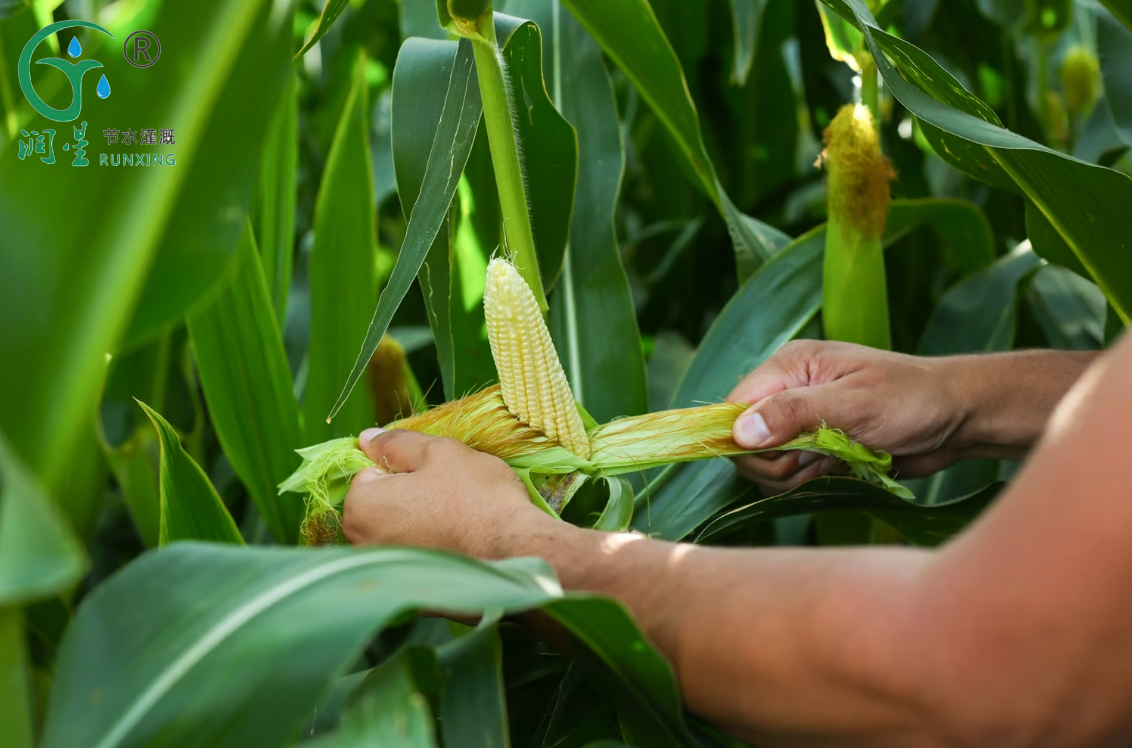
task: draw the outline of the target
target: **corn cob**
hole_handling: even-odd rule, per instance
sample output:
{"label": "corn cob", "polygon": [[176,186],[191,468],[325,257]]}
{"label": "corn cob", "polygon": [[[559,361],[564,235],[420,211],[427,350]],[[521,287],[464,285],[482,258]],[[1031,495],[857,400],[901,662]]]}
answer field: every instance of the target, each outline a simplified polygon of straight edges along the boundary
{"label": "corn cob", "polygon": [[589,458],[589,440],[556,351],[534,295],[515,267],[502,259],[493,259],[488,266],[484,295],[485,313],[490,346],[499,375],[502,399],[513,416],[582,458]]}

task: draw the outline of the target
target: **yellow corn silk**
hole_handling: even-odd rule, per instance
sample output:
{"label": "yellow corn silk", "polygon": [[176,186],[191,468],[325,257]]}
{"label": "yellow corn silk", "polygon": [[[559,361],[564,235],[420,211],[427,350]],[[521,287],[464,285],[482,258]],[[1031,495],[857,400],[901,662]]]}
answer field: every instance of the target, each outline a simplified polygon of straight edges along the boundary
{"label": "yellow corn silk", "polygon": [[[500,383],[468,396],[387,424],[386,428],[411,430],[435,436],[455,438],[479,451],[492,454],[507,462],[524,482],[534,503],[556,517],[588,478],[606,478],[687,461],[733,456],[751,452],[733,442],[732,425],[747,406],[733,403],[721,403],[623,418],[599,425],[575,401],[533,294],[516,270],[504,260],[491,261],[484,296],[490,346],[500,377]],[[353,475],[367,467],[377,467],[359,448],[356,438],[344,437],[298,451],[304,462],[279,490],[303,493],[308,496],[303,538],[308,545],[341,541],[339,510]],[[891,456],[861,446],[841,432],[824,427],[766,451],[808,450],[842,459],[856,476],[907,497],[911,494],[889,477]]]}

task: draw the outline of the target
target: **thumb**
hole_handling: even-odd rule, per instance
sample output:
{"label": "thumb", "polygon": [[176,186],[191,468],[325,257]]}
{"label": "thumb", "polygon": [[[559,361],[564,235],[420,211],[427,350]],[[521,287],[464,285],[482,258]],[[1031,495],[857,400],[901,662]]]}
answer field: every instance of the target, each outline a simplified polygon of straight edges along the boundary
{"label": "thumb", "polygon": [[815,429],[822,425],[823,418],[831,419],[835,414],[823,411],[821,404],[828,385],[788,389],[771,395],[754,404],[737,419],[733,426],[733,438],[739,446],[748,449],[759,449],[777,446],[794,438],[801,432]]}
{"label": "thumb", "polygon": [[358,435],[358,446],[370,459],[389,472],[400,473],[412,472],[419,467],[429,443],[435,438],[417,432],[399,429],[389,430],[370,428]]}

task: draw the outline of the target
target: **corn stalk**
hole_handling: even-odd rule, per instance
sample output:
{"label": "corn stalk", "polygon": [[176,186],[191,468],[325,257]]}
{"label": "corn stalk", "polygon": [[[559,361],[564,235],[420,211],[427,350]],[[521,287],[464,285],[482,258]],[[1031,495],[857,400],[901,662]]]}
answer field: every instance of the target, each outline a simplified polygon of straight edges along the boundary
{"label": "corn stalk", "polygon": [[540,310],[544,315],[548,309],[535,249],[510,83],[497,42],[491,5],[480,0],[437,0],[441,24],[450,31],[472,42],[485,122],[501,208],[505,251],[534,293]]}

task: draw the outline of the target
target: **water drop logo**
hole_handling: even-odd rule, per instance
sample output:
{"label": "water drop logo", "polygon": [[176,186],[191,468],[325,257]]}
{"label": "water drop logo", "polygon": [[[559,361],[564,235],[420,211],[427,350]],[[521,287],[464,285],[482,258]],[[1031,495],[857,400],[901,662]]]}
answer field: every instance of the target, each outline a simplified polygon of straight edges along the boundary
{"label": "water drop logo", "polygon": [[[38,96],[31,82],[31,58],[37,46],[50,35],[69,28],[81,27],[90,28],[114,38],[110,32],[94,23],[78,20],[56,22],[37,32],[24,47],[19,59],[17,71],[20,88],[33,108],[44,117],[59,122],[73,121],[80,116],[82,103],[81,81],[84,75],[91,70],[104,67],[99,61],[90,59],[72,63],[60,58],[41,58],[36,63],[57,68],[67,76],[72,88],[72,103],[67,109],[59,110],[49,106]],[[110,86],[106,76],[102,75],[96,90],[97,95],[104,100],[110,95]],[[67,54],[74,59],[83,53],[77,37],[73,37],[67,48]]]}

